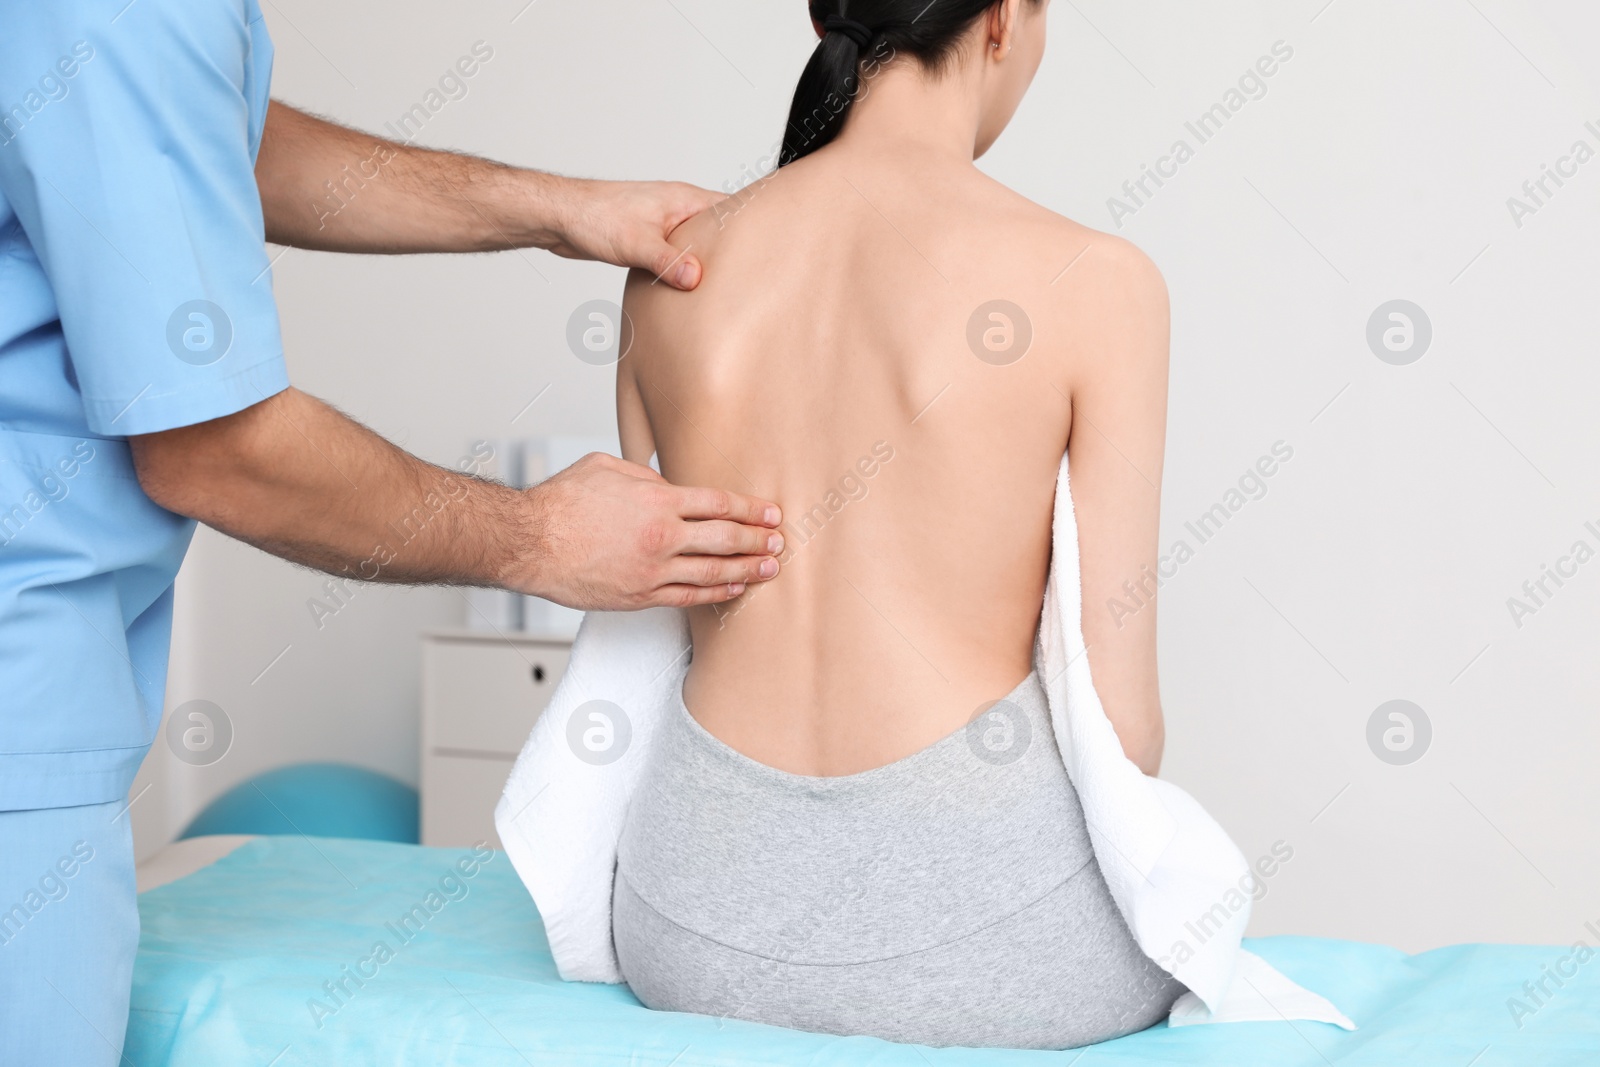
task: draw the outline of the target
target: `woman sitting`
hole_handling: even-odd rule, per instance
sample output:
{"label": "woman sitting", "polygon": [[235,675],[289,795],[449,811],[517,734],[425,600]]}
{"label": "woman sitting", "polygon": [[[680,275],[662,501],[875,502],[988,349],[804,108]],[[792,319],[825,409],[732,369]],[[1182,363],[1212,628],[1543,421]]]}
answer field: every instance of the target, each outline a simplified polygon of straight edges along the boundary
{"label": "woman sitting", "polygon": [[1165,414],[1168,314],[1161,276],[1133,246],[1051,213],[990,179],[973,165],[1004,129],[1037,70],[1045,44],[1045,0],[850,0],[847,15],[837,1],[811,5],[821,38],[796,91],[778,171],[673,234],[705,263],[705,282],[686,294],[632,275],[624,304],[635,334],[617,380],[624,457],[658,463],[669,482],[720,486],[779,501],[787,517],[782,574],[727,605],[691,609],[693,655],[678,714],[661,729],[621,839],[612,914],[616,956],[633,991],[647,1006],[933,1045],[1069,1048],[1141,1029],[1163,1018],[1183,988],[1140,951],[1107,891],[1056,744],[1032,656],[1047,573],[1057,466],[1070,449],[1081,551],[1085,634],[1096,685],[1128,757],[1154,775],[1162,749],[1153,606],[1118,619],[1101,609],[1155,559]]}

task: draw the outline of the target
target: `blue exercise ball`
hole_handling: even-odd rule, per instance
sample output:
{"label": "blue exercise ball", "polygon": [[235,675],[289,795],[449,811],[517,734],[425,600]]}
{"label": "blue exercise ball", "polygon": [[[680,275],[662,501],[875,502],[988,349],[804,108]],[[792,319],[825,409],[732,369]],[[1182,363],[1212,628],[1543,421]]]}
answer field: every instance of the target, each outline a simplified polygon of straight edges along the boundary
{"label": "blue exercise ball", "polygon": [[187,827],[180,838],[219,834],[292,835],[379,840],[415,844],[419,839],[419,798],[416,790],[386,775],[350,765],[327,763],[305,763],[275,769],[243,782],[212,801]]}

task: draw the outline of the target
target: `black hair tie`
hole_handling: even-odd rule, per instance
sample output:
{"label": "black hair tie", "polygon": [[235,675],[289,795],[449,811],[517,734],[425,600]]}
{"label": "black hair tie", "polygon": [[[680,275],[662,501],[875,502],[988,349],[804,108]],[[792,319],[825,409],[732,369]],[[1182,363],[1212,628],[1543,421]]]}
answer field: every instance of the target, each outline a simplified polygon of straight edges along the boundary
{"label": "black hair tie", "polygon": [[877,33],[859,21],[841,15],[827,14],[822,21],[822,27],[825,33],[835,32],[840,33],[852,40],[859,50],[866,50]]}

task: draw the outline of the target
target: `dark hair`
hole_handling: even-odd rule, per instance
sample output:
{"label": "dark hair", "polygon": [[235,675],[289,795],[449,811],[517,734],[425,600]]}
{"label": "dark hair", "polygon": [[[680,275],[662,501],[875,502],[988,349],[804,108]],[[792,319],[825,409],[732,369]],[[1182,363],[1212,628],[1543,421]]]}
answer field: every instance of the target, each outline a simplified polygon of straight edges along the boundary
{"label": "dark hair", "polygon": [[779,158],[780,167],[830,143],[842,128],[855,97],[860,93],[863,61],[875,66],[902,55],[912,56],[927,68],[936,70],[952,57],[960,39],[980,16],[991,9],[999,0],[812,0],[809,7],[812,19],[825,30],[797,83]]}

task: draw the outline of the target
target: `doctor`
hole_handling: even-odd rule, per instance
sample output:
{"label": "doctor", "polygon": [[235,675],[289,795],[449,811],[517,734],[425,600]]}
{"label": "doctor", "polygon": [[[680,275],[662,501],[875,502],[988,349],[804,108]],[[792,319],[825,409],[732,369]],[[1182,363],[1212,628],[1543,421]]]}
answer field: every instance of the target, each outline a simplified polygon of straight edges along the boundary
{"label": "doctor", "polygon": [[[527,492],[421,462],[288,382],[265,242],[351,252],[483,251],[521,246],[655,270],[666,284],[693,289],[701,266],[667,246],[664,234],[718,197],[682,184],[582,182],[383,141],[267,102],[273,50],[255,0],[0,0],[0,617],[0,1064],[114,1065],[120,1060],[138,930],[127,794],[162,715],[175,576],[197,520],[294,562],[382,581],[492,585],[589,609],[717,603],[776,573],[778,512],[771,503],[719,491],[671,487],[648,469],[596,455]],[[396,548],[384,527],[425,507],[413,539]],[[338,212],[327,211],[328,180],[347,189]]]}

